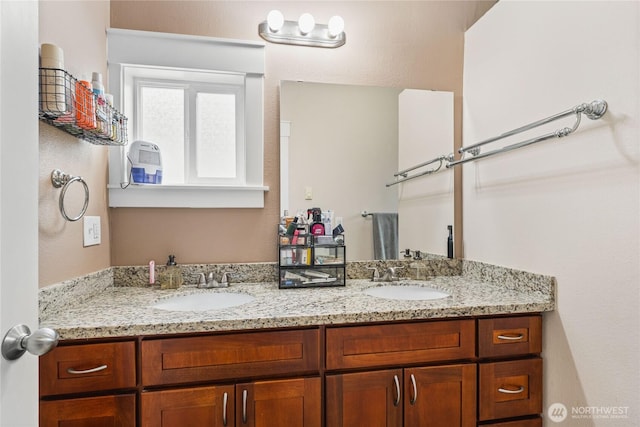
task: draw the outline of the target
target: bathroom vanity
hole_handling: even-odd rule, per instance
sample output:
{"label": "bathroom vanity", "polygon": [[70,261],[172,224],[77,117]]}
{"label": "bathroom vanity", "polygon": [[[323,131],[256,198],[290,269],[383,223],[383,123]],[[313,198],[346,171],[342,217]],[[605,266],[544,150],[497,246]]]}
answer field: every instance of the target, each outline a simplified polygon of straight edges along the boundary
{"label": "bathroom vanity", "polygon": [[59,347],[40,359],[40,426],[68,425],[79,426],[364,426],[478,426],[526,427],[541,426],[542,398],[541,313],[554,309],[555,282],[550,277],[515,274],[503,269],[492,278],[483,265],[481,274],[435,277],[418,283],[449,293],[449,297],[428,301],[397,301],[372,297],[363,292],[376,284],[366,280],[348,280],[344,288],[278,290],[278,283],[236,284],[226,290],[205,290],[209,292],[246,292],[256,297],[253,302],[219,311],[173,312],[152,308],[155,303],[178,292],[206,292],[202,290],[163,291],[139,287],[112,287],[76,306],[44,314],[41,325],[55,327],[63,337]]}

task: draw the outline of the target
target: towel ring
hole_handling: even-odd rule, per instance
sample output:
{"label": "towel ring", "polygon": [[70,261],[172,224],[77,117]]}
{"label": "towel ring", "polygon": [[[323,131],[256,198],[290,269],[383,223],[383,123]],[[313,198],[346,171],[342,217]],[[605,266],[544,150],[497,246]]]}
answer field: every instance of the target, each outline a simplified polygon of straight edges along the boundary
{"label": "towel ring", "polygon": [[[61,214],[65,220],[72,222],[77,221],[83,217],[87,209],[89,201],[89,189],[87,183],[79,176],[75,176],[65,173],[58,169],[54,169],[51,174],[51,180],[54,187],[57,188],[63,187],[59,198],[59,207]],[[64,200],[68,187],[75,182],[79,182],[83,185],[85,194],[84,204],[79,214],[74,217],[70,217],[66,212],[64,205]]]}

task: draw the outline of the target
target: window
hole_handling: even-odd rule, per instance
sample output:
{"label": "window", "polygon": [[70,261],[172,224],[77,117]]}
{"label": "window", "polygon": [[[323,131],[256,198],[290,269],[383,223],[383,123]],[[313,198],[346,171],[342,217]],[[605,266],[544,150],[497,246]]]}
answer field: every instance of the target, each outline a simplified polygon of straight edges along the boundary
{"label": "window", "polygon": [[124,189],[121,183],[128,182],[127,147],[112,147],[110,155],[110,206],[169,207],[264,207],[264,192],[269,189],[263,185],[263,138],[262,103],[264,56],[262,44],[179,35],[122,30],[109,30],[109,83],[114,96],[129,119],[129,142],[140,140],[152,142],[160,147],[163,165],[162,185],[130,185]]}
{"label": "window", "polygon": [[195,184],[230,185],[245,185],[244,156],[245,152],[244,113],[244,76],[236,74],[165,69],[131,66],[122,66],[125,85],[124,97],[131,100],[133,107],[133,123],[130,130],[134,140],[140,140],[152,142],[160,147],[163,160],[163,183],[171,185]]}

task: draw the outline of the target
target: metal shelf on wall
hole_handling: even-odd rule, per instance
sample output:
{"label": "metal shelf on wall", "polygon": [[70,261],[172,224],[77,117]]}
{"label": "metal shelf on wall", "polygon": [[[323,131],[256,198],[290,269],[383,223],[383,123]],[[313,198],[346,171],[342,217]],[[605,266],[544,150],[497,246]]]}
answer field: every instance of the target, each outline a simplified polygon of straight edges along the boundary
{"label": "metal shelf on wall", "polygon": [[98,145],[123,146],[127,144],[127,117],[107,103],[105,97],[98,97],[64,69],[50,68],[39,68],[39,119],[90,143]]}

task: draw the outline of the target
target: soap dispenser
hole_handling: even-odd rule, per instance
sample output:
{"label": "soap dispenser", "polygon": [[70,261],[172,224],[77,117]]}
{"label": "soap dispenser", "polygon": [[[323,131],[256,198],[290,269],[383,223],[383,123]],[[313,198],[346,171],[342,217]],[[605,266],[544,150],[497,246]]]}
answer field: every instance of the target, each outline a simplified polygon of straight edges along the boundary
{"label": "soap dispenser", "polygon": [[183,283],[182,273],[175,260],[175,255],[169,255],[166,265],[163,279],[161,282],[161,289],[176,289],[180,287]]}

